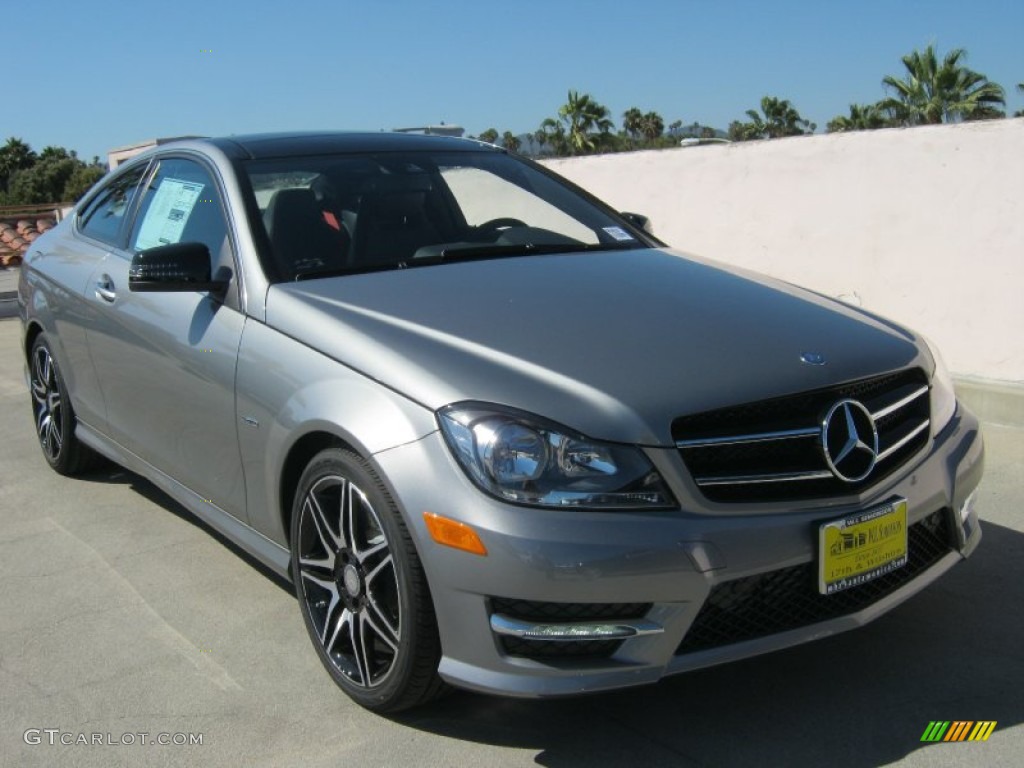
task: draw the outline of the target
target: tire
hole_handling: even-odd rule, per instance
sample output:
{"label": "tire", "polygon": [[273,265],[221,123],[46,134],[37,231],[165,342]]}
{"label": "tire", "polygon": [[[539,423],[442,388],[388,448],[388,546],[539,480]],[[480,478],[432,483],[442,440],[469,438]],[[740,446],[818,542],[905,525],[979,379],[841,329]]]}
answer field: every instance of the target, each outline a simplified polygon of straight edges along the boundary
{"label": "tire", "polygon": [[364,459],[349,451],[333,447],[316,454],[303,473],[294,500],[291,519],[291,552],[296,591],[304,623],[319,657],[336,684],[359,705],[378,713],[393,713],[426,703],[446,690],[437,672],[440,658],[440,643],[432,601],[418,555],[401,515],[376,473]]}
{"label": "tire", "polygon": [[52,468],[62,475],[73,476],[92,468],[98,463],[99,455],[79,441],[74,432],[77,422],[64,381],[45,335],[41,333],[35,340],[31,348],[29,363],[32,409],[36,431],[44,457]]}

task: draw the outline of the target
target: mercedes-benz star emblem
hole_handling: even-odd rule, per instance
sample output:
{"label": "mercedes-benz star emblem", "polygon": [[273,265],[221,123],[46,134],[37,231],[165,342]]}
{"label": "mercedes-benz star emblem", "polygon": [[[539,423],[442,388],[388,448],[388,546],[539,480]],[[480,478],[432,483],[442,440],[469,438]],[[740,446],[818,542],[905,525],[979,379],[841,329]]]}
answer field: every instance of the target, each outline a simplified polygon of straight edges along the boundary
{"label": "mercedes-benz star emblem", "polygon": [[866,407],[856,400],[844,399],[834,404],[825,416],[821,430],[822,448],[828,467],[836,477],[849,483],[856,483],[866,478],[875,466],[878,455],[878,436],[873,417]]}

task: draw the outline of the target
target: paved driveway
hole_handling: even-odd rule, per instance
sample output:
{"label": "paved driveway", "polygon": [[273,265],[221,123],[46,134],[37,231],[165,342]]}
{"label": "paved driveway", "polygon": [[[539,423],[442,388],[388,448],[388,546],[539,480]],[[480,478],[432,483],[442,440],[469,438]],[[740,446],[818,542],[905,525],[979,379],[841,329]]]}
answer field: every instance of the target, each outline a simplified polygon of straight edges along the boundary
{"label": "paved driveway", "polygon": [[[458,693],[427,709],[390,720],[366,713],[349,702],[331,683],[310,647],[290,588],[242,556],[146,481],[114,468],[74,481],[49,472],[35,444],[18,349],[18,321],[0,319],[0,764],[15,765],[406,766],[736,766],[1015,765],[1024,751],[1024,432],[987,425],[988,470],[979,503],[985,536],[975,556],[897,610],[862,630],[777,654],[671,679],[657,686],[572,700],[529,702]],[[986,743],[924,745],[918,740],[930,720],[997,720],[995,732]],[[169,742],[201,734],[202,745],[152,744],[162,733]],[[60,744],[97,738],[115,744]]]}

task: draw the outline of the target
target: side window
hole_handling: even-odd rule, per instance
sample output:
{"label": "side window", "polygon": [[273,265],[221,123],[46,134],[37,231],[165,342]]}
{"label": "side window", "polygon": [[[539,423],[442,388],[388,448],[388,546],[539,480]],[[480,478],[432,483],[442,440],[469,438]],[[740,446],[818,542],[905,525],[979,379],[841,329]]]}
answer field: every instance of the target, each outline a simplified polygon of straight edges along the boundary
{"label": "side window", "polygon": [[143,164],[116,178],[92,200],[80,215],[79,228],[83,234],[112,245],[118,245],[121,241],[121,235],[125,217],[131,209],[139,184],[147,166]]}
{"label": "side window", "polygon": [[198,163],[188,159],[173,158],[162,160],[146,188],[129,242],[130,250],[135,252],[153,247],[184,242],[200,242],[207,245],[215,266],[221,259],[227,237],[227,224],[224,217],[217,188],[208,171]]}

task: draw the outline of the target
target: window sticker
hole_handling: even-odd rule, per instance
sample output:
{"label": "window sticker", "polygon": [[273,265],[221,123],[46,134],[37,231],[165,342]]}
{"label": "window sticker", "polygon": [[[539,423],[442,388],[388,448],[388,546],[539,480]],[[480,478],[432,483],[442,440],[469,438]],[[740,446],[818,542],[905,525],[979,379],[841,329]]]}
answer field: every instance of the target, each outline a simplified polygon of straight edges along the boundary
{"label": "window sticker", "polygon": [[617,241],[630,241],[636,239],[621,228],[616,226],[611,226],[609,227],[604,227],[603,230]]}
{"label": "window sticker", "polygon": [[138,233],[134,246],[135,250],[143,250],[158,246],[178,243],[186,225],[205,185],[168,177],[162,179]]}

